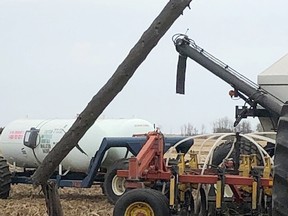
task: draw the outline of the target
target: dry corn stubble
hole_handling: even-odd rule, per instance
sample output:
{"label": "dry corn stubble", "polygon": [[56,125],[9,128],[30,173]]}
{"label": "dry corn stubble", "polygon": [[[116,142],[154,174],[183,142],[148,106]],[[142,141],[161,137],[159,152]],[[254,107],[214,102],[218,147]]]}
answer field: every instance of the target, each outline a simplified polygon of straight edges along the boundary
{"label": "dry corn stubble", "polygon": [[[112,216],[113,209],[113,205],[109,204],[104,195],[103,195],[99,186],[94,186],[88,189],[78,188],[67,188],[59,189],[60,197],[64,215],[71,216]],[[32,185],[13,185],[11,189],[10,197],[6,200],[0,200],[0,216],[46,216],[46,209],[44,197],[42,192],[38,189],[33,189]]]}

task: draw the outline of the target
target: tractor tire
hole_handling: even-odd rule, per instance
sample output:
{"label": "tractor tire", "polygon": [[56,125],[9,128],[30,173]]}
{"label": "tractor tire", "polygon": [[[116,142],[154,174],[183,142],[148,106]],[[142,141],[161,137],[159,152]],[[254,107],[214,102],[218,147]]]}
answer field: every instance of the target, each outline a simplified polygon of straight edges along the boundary
{"label": "tractor tire", "polygon": [[223,160],[229,152],[232,147],[232,142],[225,142],[221,144],[215,148],[213,155],[212,161],[212,165],[213,165],[217,166],[221,164]]}
{"label": "tractor tire", "polygon": [[169,210],[168,200],[166,196],[164,195],[159,191],[151,189],[133,189],[124,194],[116,203],[115,208],[114,206],[113,216],[118,216],[143,215],[165,216],[169,216],[170,215]]}
{"label": "tractor tire", "polygon": [[288,194],[288,184],[287,180],[288,174],[288,121],[288,106],[287,101],[282,108],[281,112],[281,116],[278,123],[277,133],[276,140],[276,144],[274,160],[274,174],[272,194],[272,215],[283,216],[288,214],[287,196]]}
{"label": "tractor tire", "polygon": [[[152,193],[161,200],[162,203],[163,201],[163,205],[167,205],[169,209],[169,201],[167,197],[168,196],[164,194],[163,195],[161,191],[153,189],[146,188],[144,188],[142,189],[147,191],[145,192]],[[148,189],[148,191],[146,190]]]}
{"label": "tractor tire", "polygon": [[117,174],[117,170],[127,170],[128,168],[128,163],[129,163],[128,159],[121,159],[112,164],[108,169],[104,179],[103,188],[104,193],[110,203],[115,204],[118,199],[124,194],[126,190],[125,185],[125,178],[118,177]]}
{"label": "tractor tire", "polygon": [[11,174],[9,170],[9,167],[6,160],[2,157],[0,155],[0,198],[3,199],[7,199],[9,197],[11,181]]}
{"label": "tractor tire", "polygon": [[[224,158],[226,157],[230,150],[233,146],[233,142],[231,141],[226,141],[215,148],[213,155],[212,161],[212,165],[216,166],[220,165],[223,161]],[[261,159],[261,156],[257,148],[254,144],[250,142],[245,140],[246,141],[241,141],[240,150],[239,148],[240,154],[248,155],[255,154],[257,155],[257,159],[259,163],[259,165],[263,165],[263,163]],[[234,149],[229,157],[234,159],[234,161],[236,161],[236,157],[237,153],[236,153],[235,149]]]}

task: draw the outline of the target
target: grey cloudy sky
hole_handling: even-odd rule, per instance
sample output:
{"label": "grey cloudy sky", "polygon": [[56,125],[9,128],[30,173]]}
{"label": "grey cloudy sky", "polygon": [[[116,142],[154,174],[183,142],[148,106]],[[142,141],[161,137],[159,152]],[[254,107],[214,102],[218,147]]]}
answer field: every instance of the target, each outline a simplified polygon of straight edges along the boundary
{"label": "grey cloudy sky", "polygon": [[[82,111],[86,105],[109,78],[141,35],[166,4],[167,0],[113,0],[107,1],[89,0],[0,0],[0,83],[1,96],[0,115],[0,126],[4,126],[10,121],[21,118],[72,118]],[[191,10],[186,9],[183,15],[174,24],[140,67],[124,89],[104,112],[102,118],[132,118],[136,117],[146,119],[161,126],[163,132],[174,133],[180,131],[181,125],[189,122],[200,128],[203,123],[209,131],[214,120],[226,116],[233,119],[235,104],[243,105],[242,101],[232,101],[227,94],[231,87],[190,60],[188,64],[186,83],[186,96],[175,95],[175,83],[177,56],[171,38],[175,33],[185,33],[189,27],[189,36],[195,40],[197,44],[249,78],[256,82],[257,75],[287,53],[288,49],[288,2],[284,0],[273,1],[269,0],[193,0],[191,6]]]}

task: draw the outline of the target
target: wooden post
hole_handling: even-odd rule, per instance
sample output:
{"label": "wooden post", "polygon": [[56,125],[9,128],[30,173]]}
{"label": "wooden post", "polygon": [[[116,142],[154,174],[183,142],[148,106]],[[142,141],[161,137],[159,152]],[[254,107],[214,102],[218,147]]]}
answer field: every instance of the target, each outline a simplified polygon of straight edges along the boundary
{"label": "wooden post", "polygon": [[[94,123],[108,105],[125,86],[136,70],[145,59],[153,48],[154,48],[162,37],[178,17],[182,14],[184,9],[188,6],[192,0],[170,0],[164,8],[152,23],[149,28],[145,31],[139,40],[131,50],[123,62],[122,62],[108,81],[91,100],[68,131],[48,154],[32,176],[32,180],[35,187],[41,185],[44,189],[49,216],[60,216],[63,214],[61,208],[59,196],[55,193],[57,190],[55,186],[51,186],[47,181],[61,162],[70,151],[75,147],[86,132]],[[56,205],[58,209],[51,208],[52,205]]]}
{"label": "wooden post", "polygon": [[55,182],[53,181],[48,181],[47,184],[43,184],[41,185],[45,196],[45,201],[47,209],[47,212],[49,216],[63,216],[63,212],[62,209],[59,195],[57,186]]}

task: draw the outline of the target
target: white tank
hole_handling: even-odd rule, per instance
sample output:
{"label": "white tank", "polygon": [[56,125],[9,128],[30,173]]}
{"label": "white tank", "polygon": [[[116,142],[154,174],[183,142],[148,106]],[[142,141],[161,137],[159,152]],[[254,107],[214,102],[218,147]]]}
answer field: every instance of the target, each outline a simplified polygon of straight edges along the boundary
{"label": "white tank", "polygon": [[284,101],[284,102],[288,100],[288,54],[286,54],[286,55],[272,65],[260,74],[258,76],[258,83],[261,87],[262,88],[268,91],[280,99]]}
{"label": "white tank", "polygon": [[[288,101],[288,54],[287,54],[268,68],[258,75],[258,83],[261,88],[269,92],[284,102]],[[264,130],[265,131],[271,131],[273,127],[272,122],[270,118],[263,117],[259,118],[259,119]],[[274,119],[274,125],[277,125],[277,119]]]}
{"label": "white tank", "polygon": [[[76,119],[37,120],[33,120],[24,119],[14,121],[7,125],[0,136],[0,151],[10,164],[16,163],[16,166],[28,168],[36,168],[43,160],[48,153],[68,130]],[[82,153],[79,149],[75,148],[65,157],[61,164],[62,164],[64,170],[86,172],[88,168],[91,159],[95,154],[99,147],[104,137],[131,137],[133,134],[146,133],[153,130],[153,125],[147,121],[140,119],[101,119],[96,121],[79,142],[79,146],[86,154]],[[123,158],[126,152],[126,148],[111,148],[105,156],[102,165],[105,167],[109,166],[113,161]],[[32,128],[40,129],[36,141],[37,144],[34,150],[24,145],[24,139],[26,131],[28,131]]]}

